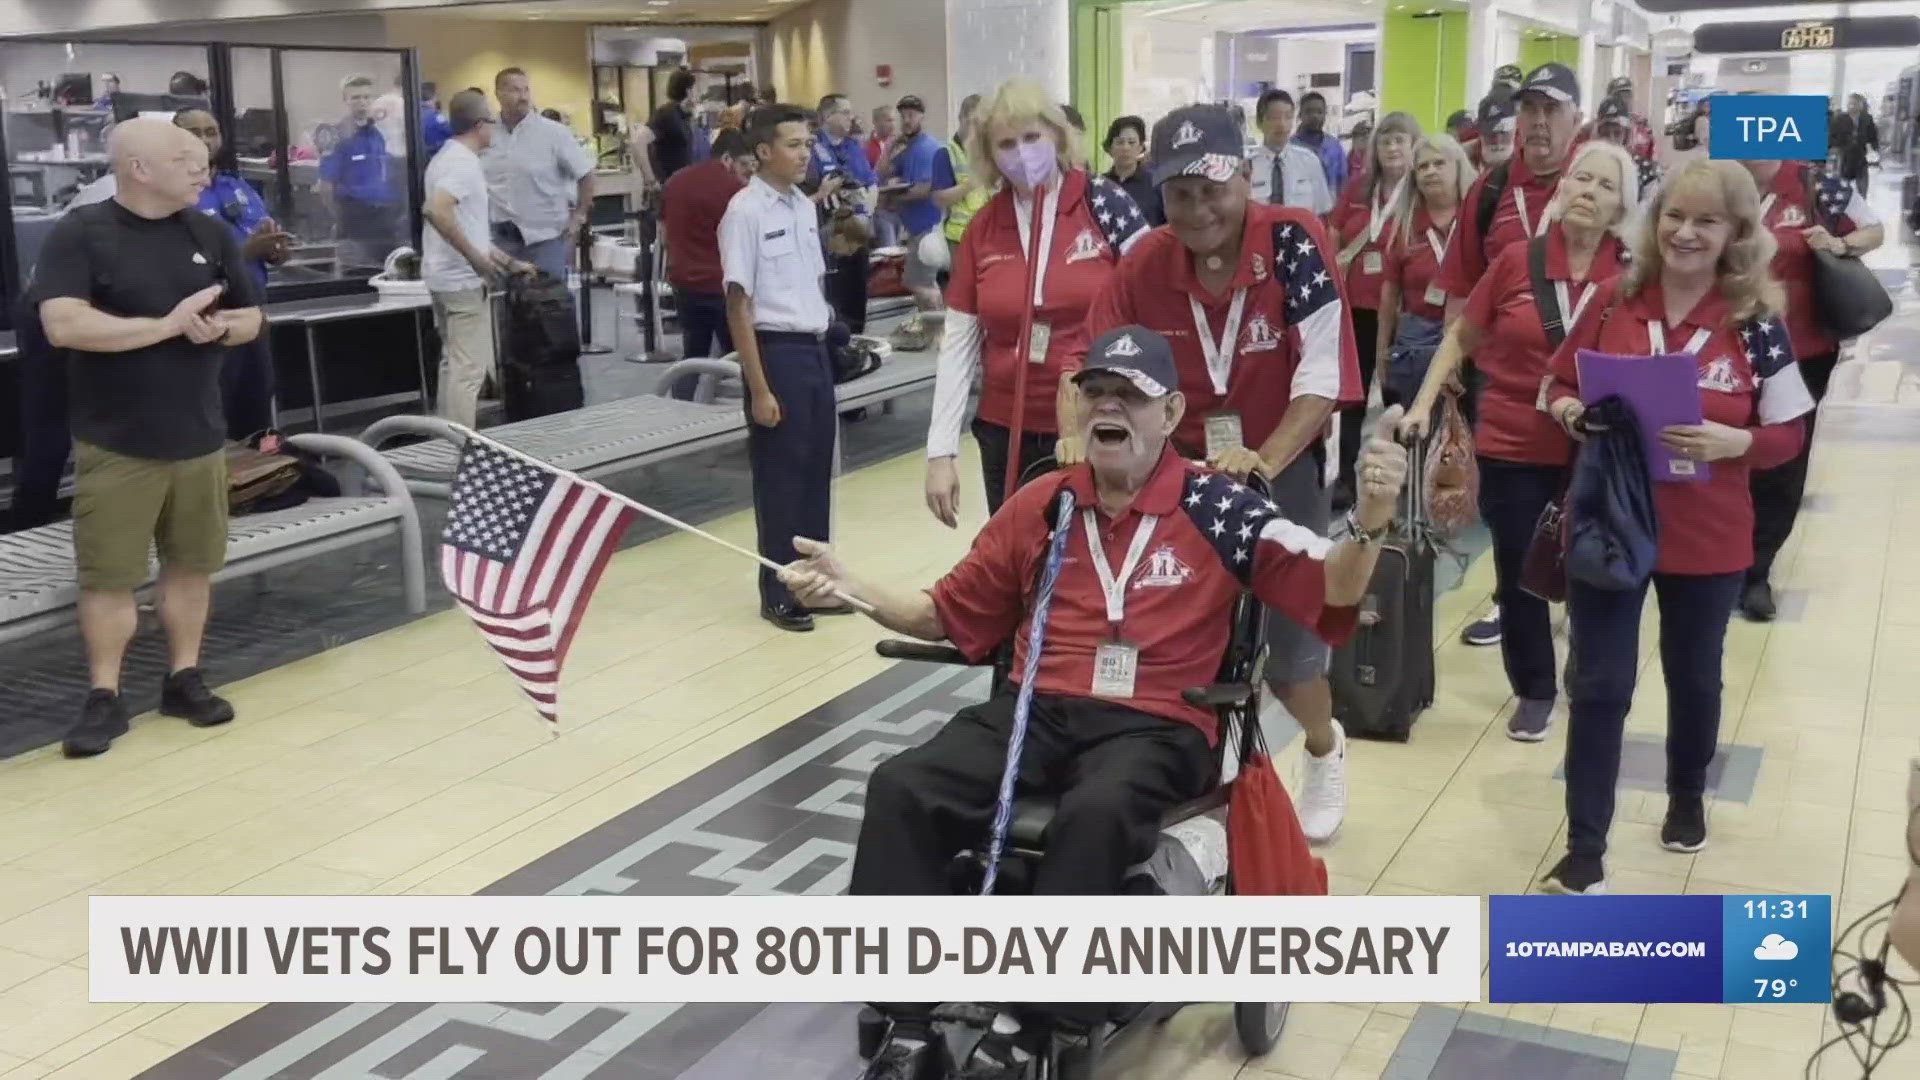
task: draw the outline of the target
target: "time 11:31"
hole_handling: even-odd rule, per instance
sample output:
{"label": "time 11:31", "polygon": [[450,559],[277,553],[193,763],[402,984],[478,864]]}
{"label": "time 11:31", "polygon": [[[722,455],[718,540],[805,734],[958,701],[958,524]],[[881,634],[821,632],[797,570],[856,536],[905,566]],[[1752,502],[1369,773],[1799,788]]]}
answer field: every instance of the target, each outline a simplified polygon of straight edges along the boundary
{"label": "time 11:31", "polygon": [[1808,906],[1805,900],[1794,901],[1790,900],[1773,901],[1759,900],[1749,900],[1744,902],[1746,917],[1750,919],[1804,919],[1808,917]]}

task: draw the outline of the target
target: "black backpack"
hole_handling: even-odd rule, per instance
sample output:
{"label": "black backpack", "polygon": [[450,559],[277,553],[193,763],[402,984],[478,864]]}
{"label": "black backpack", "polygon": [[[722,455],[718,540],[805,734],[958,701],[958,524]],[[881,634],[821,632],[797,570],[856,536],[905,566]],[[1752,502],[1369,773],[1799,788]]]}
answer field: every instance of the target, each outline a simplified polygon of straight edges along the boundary
{"label": "black backpack", "polygon": [[1477,236],[1481,245],[1483,261],[1489,262],[1486,251],[1487,236],[1498,210],[1499,203],[1509,183],[1511,160],[1494,167],[1486,176],[1482,184],[1476,209]]}
{"label": "black backpack", "polygon": [[[92,279],[92,301],[97,307],[114,282],[113,269],[119,258],[110,229],[111,214],[115,212],[110,200],[73,209],[68,213],[81,222]],[[229,282],[229,269],[225,261],[225,248],[228,232],[228,225],[196,209],[190,209],[181,213],[196,248],[208,261],[215,280],[223,285]]]}
{"label": "black backpack", "polygon": [[507,327],[506,362],[528,371],[576,366],[581,350],[581,341],[574,301],[565,280],[542,273],[509,276],[506,288]]}

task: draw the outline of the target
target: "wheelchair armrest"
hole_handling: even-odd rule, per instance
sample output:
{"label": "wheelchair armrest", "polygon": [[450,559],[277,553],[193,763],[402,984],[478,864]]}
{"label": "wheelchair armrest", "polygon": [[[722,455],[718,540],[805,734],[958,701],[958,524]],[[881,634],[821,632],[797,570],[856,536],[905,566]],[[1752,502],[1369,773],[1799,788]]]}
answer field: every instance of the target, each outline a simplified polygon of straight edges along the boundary
{"label": "wheelchair armrest", "polygon": [[1183,700],[1196,707],[1213,708],[1242,705],[1251,700],[1254,695],[1254,687],[1245,683],[1216,683],[1201,687],[1189,688],[1181,692]]}
{"label": "wheelchair armrest", "polygon": [[974,666],[960,651],[952,646],[897,639],[887,639],[875,644],[877,654],[887,659],[910,660],[964,666]]}

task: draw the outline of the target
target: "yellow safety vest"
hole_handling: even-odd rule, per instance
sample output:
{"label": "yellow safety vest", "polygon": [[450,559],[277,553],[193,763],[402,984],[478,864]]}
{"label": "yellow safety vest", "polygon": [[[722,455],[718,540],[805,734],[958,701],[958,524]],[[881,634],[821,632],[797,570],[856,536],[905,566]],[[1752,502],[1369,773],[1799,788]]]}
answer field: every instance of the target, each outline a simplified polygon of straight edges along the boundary
{"label": "yellow safety vest", "polygon": [[[946,238],[953,243],[960,242],[971,219],[990,199],[992,193],[976,188],[958,203],[949,208],[944,229]],[[951,163],[957,181],[964,182],[968,177],[967,157],[964,147],[956,140],[951,140],[948,147]]]}

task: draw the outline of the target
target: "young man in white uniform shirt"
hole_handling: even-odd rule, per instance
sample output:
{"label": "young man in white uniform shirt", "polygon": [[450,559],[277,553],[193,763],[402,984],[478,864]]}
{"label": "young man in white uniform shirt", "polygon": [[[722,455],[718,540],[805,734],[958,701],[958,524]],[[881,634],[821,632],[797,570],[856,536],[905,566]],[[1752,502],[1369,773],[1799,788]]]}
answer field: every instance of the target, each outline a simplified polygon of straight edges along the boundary
{"label": "young man in white uniform shirt", "polygon": [[[1334,202],[1320,158],[1309,148],[1291,141],[1296,107],[1292,97],[1286,90],[1272,89],[1262,95],[1257,104],[1256,121],[1264,140],[1250,152],[1252,197],[1255,201],[1296,207],[1321,216],[1331,210]],[[1282,193],[1276,198],[1276,188]]]}
{"label": "young man in white uniform shirt", "polygon": [[448,103],[452,135],[428,165],[424,178],[426,227],[423,231],[422,276],[428,288],[442,349],[437,402],[440,417],[471,427],[475,425],[479,392],[493,357],[493,326],[486,288],[502,270],[529,269],[492,246],[489,223],[489,194],[479,155],[486,150],[495,128],[484,94],[463,90]]}

